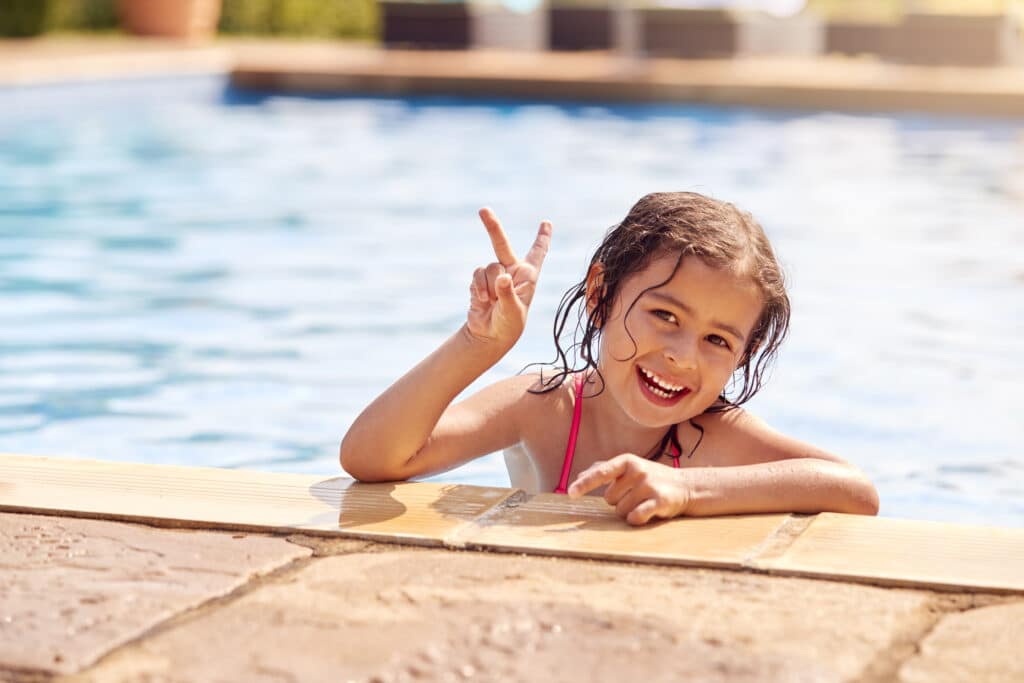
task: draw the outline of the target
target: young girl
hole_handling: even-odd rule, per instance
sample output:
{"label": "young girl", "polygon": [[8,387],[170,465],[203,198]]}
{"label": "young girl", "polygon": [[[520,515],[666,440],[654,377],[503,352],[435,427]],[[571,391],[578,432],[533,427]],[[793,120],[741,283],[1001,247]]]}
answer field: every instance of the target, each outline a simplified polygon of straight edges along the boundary
{"label": "young girl", "polygon": [[[874,487],[860,471],[830,453],[777,432],[739,407],[755,394],[788,329],[790,310],[781,272],[763,230],[753,218],[732,205],[693,193],[657,193],[644,196],[605,237],[592,259],[585,279],[565,294],[555,320],[555,342],[563,369],[507,378],[452,406],[453,399],[511,349],[522,333],[551,235],[551,224],[543,222],[525,259],[517,259],[497,218],[486,208],[479,212],[498,260],[474,272],[467,321],[463,327],[368,406],[353,424],[341,443],[340,462],[348,473],[363,481],[400,480],[439,472],[503,448],[512,486],[531,492],[556,491],[575,497],[603,490],[604,499],[630,524],[640,525],[657,518],[767,512],[841,512],[876,514],[879,501]],[[582,335],[574,345],[583,367],[570,368],[561,337],[576,308]]]}

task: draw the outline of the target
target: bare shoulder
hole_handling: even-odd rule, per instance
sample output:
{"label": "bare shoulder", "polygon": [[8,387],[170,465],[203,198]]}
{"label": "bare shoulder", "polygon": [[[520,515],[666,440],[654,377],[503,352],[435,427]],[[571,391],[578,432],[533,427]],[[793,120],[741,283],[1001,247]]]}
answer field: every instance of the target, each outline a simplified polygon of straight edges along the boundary
{"label": "bare shoulder", "polygon": [[415,474],[432,473],[446,469],[476,457],[511,447],[551,428],[554,417],[558,412],[558,391],[536,393],[537,389],[542,388],[539,375],[517,375],[494,382],[447,408],[441,416],[416,459],[422,464]]}
{"label": "bare shoulder", "polygon": [[558,413],[572,410],[571,394],[564,389],[570,382],[571,375],[560,378],[556,375],[544,374],[538,372],[519,375],[509,380],[520,395],[520,408],[528,413],[550,416],[551,412]]}
{"label": "bare shoulder", "polygon": [[697,417],[692,421],[704,429],[704,441],[701,446],[718,465],[732,465],[753,464],[793,458],[815,458],[839,462],[846,462],[837,456],[821,448],[778,431],[761,418],[740,407],[735,407],[720,412],[708,413]]}
{"label": "bare shoulder", "polygon": [[565,382],[549,382],[550,376],[542,376],[539,372],[512,376],[498,381],[484,388],[455,407],[473,410],[492,410],[511,411],[524,418],[530,418],[551,410],[557,410],[565,404],[566,392],[560,390]]}

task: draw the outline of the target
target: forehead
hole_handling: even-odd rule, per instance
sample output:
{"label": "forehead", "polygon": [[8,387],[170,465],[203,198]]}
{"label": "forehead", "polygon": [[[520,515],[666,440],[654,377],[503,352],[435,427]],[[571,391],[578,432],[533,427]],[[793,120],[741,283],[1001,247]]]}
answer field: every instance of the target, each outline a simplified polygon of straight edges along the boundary
{"label": "forehead", "polygon": [[737,274],[729,270],[710,266],[696,256],[685,256],[679,264],[678,255],[670,254],[653,259],[646,268],[630,277],[623,285],[623,297],[631,301],[643,296],[654,299],[670,297],[692,309],[695,315],[708,321],[715,320],[740,329],[747,337],[760,316],[764,305],[762,296],[755,282],[749,277]]}

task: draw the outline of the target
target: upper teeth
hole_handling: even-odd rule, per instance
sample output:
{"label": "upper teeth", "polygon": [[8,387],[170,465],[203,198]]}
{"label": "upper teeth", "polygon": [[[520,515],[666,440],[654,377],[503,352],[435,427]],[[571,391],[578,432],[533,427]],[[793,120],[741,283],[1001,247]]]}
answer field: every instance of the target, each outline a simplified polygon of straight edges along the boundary
{"label": "upper teeth", "polygon": [[675,392],[686,388],[682,385],[674,385],[666,381],[657,375],[641,367],[640,369],[646,377],[661,388],[667,391],[671,391]]}

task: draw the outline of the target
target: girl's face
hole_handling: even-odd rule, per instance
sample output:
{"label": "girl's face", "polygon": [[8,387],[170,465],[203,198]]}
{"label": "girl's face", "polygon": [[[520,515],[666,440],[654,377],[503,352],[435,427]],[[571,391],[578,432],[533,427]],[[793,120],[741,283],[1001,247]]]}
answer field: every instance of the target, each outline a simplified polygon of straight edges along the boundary
{"label": "girl's face", "polygon": [[680,422],[700,414],[716,401],[742,358],[750,334],[762,311],[763,301],[753,281],[707,265],[697,257],[687,256],[673,275],[678,255],[667,254],[653,260],[648,267],[624,280],[602,331],[599,366],[611,396],[625,413],[636,423],[650,427],[659,427]]}

